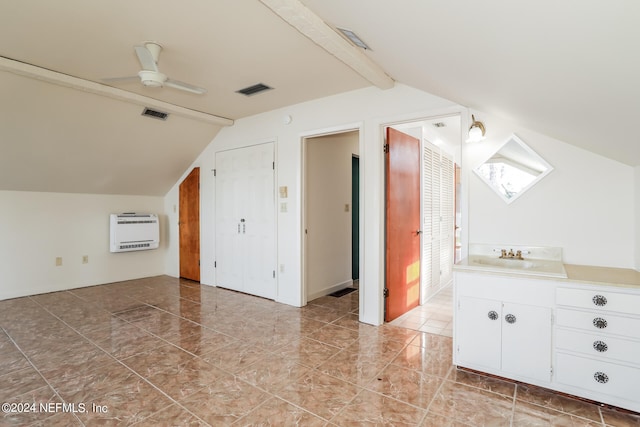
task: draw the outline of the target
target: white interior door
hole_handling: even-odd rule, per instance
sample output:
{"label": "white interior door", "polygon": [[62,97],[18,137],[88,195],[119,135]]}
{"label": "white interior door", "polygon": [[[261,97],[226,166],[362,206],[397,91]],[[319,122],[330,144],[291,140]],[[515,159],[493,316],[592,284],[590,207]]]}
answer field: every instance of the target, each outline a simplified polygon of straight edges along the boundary
{"label": "white interior door", "polygon": [[275,211],[273,144],[261,144],[246,149],[247,168],[245,172],[246,192],[243,217],[244,221],[242,234],[248,259],[244,266],[244,292],[268,298],[275,299],[276,295],[275,266]]}
{"label": "white interior door", "polygon": [[275,204],[274,183],[274,154],[273,143],[269,143],[216,153],[216,263],[217,285],[223,287],[272,299],[276,298],[275,261],[275,221],[274,208]]}

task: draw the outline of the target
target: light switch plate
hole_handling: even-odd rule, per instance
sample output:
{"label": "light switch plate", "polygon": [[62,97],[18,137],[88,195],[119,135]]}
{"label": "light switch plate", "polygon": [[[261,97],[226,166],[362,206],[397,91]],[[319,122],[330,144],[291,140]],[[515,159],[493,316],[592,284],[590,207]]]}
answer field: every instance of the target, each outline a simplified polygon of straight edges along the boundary
{"label": "light switch plate", "polygon": [[279,189],[280,198],[287,198],[288,196],[288,187],[286,186],[280,186]]}

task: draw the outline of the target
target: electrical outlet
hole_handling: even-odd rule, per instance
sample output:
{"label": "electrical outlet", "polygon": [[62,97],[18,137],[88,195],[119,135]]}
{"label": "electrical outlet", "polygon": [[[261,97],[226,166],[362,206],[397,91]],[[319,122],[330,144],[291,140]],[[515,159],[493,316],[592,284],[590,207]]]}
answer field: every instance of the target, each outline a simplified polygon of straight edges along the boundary
{"label": "electrical outlet", "polygon": [[89,263],[89,259],[88,255],[84,255],[82,258],[82,262],[83,264],[87,264]]}
{"label": "electrical outlet", "polygon": [[55,265],[58,266],[62,266],[63,262],[63,261],[62,257],[56,257],[55,261]]}

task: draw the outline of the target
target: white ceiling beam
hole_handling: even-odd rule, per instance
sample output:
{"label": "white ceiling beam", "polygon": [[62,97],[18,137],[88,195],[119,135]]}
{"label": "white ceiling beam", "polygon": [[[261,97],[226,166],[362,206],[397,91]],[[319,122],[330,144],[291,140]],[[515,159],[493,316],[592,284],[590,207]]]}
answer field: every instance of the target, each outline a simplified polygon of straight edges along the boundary
{"label": "white ceiling beam", "polygon": [[233,120],[189,109],[109,86],[82,79],[35,66],[3,57],[0,57],[0,71],[4,71],[53,84],[78,90],[126,102],[147,107],[151,107],[183,117],[221,126],[230,126],[234,124]]}
{"label": "white ceiling beam", "polygon": [[378,64],[373,61],[360,50],[345,39],[313,12],[297,0],[259,0],[266,6],[305,36],[347,65],[371,83],[381,89],[389,89],[393,87],[395,82]]}

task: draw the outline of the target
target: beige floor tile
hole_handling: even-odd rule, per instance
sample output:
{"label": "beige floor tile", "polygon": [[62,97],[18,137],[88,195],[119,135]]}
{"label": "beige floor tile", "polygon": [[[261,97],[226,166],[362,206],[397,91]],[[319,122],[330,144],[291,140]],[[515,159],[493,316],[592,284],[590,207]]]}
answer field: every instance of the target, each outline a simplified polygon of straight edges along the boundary
{"label": "beige floor tile", "polygon": [[472,425],[483,426],[510,426],[513,414],[513,398],[471,387],[462,384],[445,381],[430,405],[429,412]]}
{"label": "beige floor tile", "polygon": [[452,365],[452,295],[446,288],[428,302],[391,323],[376,327],[358,322],[358,291],[340,298],[324,297],[298,308],[228,290],[162,276],[0,301],[0,396],[11,402],[80,403],[101,405],[107,412],[2,414],[0,425],[69,426],[73,425],[202,426],[207,425],[272,426],[279,425],[330,426],[371,425],[444,426],[543,425],[577,425],[640,426],[640,415],[599,407],[545,390],[455,369]]}
{"label": "beige floor tile", "polygon": [[358,425],[364,426],[368,425],[373,426],[417,426],[425,416],[426,411],[422,409],[416,408],[383,395],[366,390],[364,390],[333,418],[331,421],[337,425],[341,426]]}
{"label": "beige floor tile", "polygon": [[326,421],[300,408],[290,404],[276,397],[267,401],[235,423],[234,426],[251,427],[274,427],[289,426],[320,427],[326,425]]}
{"label": "beige floor tile", "polygon": [[268,398],[268,395],[256,387],[251,385],[236,377],[230,375],[202,389],[185,399],[182,399],[178,402],[199,418],[213,426],[223,426],[230,425],[246,415]]}
{"label": "beige floor tile", "polygon": [[548,408],[532,404],[526,402],[518,401],[516,403],[513,418],[513,425],[527,427],[541,427],[545,426],[554,427],[603,427],[602,423],[598,421],[592,421]]}
{"label": "beige floor tile", "polygon": [[327,420],[329,420],[347,405],[362,389],[350,383],[316,371],[302,377],[299,381],[290,384],[276,392],[278,396],[287,401]]}
{"label": "beige floor tile", "polygon": [[426,409],[434,398],[439,388],[444,380],[442,378],[425,374],[414,370],[408,369],[393,365],[389,365],[366,385],[366,388],[397,400],[422,408]]}
{"label": "beige floor tile", "polygon": [[523,384],[518,384],[516,392],[516,397],[517,401],[523,401],[572,415],[598,422],[602,421],[601,420],[600,412],[597,406],[587,403],[583,401],[564,396],[546,389],[539,387]]}

